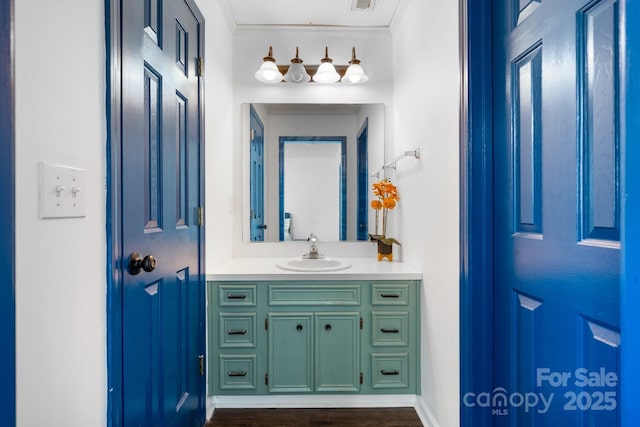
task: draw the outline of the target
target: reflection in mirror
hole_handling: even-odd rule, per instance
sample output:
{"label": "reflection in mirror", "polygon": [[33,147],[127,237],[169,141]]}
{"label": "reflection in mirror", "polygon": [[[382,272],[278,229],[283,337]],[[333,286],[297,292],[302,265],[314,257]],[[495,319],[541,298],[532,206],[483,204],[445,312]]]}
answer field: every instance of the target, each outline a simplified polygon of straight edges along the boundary
{"label": "reflection in mirror", "polygon": [[280,194],[284,195],[280,200],[280,240],[305,240],[312,234],[324,236],[326,241],[346,240],[346,136],[328,137],[292,137],[280,136],[279,141],[280,160],[279,165]]}
{"label": "reflection in mirror", "polygon": [[384,106],[379,104],[247,104],[243,106],[244,187],[243,232],[245,241],[274,241],[306,240],[311,233],[317,235],[320,241],[368,240],[369,224],[373,224],[374,214],[369,207],[370,189],[374,179],[370,175],[384,163]]}

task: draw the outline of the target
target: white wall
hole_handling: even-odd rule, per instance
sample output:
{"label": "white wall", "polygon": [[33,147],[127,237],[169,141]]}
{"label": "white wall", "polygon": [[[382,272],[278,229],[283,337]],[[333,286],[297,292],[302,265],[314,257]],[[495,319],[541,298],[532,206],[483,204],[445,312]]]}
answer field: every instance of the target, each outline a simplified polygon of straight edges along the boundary
{"label": "white wall", "polygon": [[[15,2],[16,188],[16,369],[17,427],[48,425],[71,427],[107,426],[106,306],[106,211],[105,180],[106,156],[105,61],[104,2],[80,0],[21,0]],[[217,158],[227,163],[232,156],[232,121],[231,32],[220,10],[218,2],[198,0],[206,21],[206,160],[215,165]],[[86,169],[85,193],[87,214],[85,218],[40,220],[38,216],[38,181],[37,164],[41,160]],[[208,197],[207,223],[215,225],[207,243],[208,258],[230,257],[230,247],[219,243],[231,241],[231,204],[233,187],[219,182],[229,181],[224,171],[211,166],[207,170]]]}
{"label": "white wall", "polygon": [[234,155],[234,126],[233,93],[232,44],[231,29],[227,23],[224,13],[225,9],[220,0],[197,0],[198,5],[205,18],[205,150],[206,169],[205,174],[205,193],[206,268],[209,272],[211,267],[232,257],[232,253],[234,200],[236,196],[231,174],[231,161]]}
{"label": "white wall", "polygon": [[405,261],[422,267],[424,275],[422,299],[422,394],[418,401],[433,423],[442,426],[459,426],[459,109],[458,2],[410,0],[393,34],[394,92],[393,104],[394,134],[390,148],[392,155],[419,147],[422,155],[420,160],[409,158],[402,160],[391,177],[398,188],[401,200],[397,209],[391,212],[390,234],[397,235],[402,244],[400,251]]}
{"label": "white wall", "polygon": [[[106,164],[104,3],[81,0],[21,0],[15,2],[16,181],[16,291],[17,426],[24,427],[43,425],[86,426],[106,426],[107,383],[106,378],[105,170]],[[38,179],[37,164],[41,160],[86,169],[86,182],[82,190],[86,199],[86,218],[40,220],[38,214]]]}

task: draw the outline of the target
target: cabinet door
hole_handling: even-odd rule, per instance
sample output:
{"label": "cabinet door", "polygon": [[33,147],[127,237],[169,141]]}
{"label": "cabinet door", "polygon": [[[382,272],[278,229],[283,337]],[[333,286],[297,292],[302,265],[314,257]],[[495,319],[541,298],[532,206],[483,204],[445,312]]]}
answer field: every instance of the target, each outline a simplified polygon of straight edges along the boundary
{"label": "cabinet door", "polygon": [[268,318],[269,325],[268,330],[269,350],[268,359],[269,370],[268,386],[270,392],[311,392],[313,388],[313,332],[312,313],[269,313]]}
{"label": "cabinet door", "polygon": [[316,337],[315,341],[316,347],[315,377],[316,391],[323,392],[341,392],[350,391],[355,392],[359,391],[360,363],[360,343],[359,322],[360,314],[356,312],[342,312],[338,313],[316,313],[315,326]]}

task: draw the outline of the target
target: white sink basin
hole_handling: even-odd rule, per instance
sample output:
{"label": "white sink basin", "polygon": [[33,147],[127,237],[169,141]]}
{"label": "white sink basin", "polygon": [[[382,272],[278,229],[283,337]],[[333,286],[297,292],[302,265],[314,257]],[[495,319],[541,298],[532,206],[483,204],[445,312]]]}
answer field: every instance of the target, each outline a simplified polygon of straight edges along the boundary
{"label": "white sink basin", "polygon": [[278,268],[291,271],[308,272],[316,272],[337,271],[347,269],[351,267],[351,264],[345,261],[336,259],[328,258],[309,259],[301,258],[296,258],[276,264]]}

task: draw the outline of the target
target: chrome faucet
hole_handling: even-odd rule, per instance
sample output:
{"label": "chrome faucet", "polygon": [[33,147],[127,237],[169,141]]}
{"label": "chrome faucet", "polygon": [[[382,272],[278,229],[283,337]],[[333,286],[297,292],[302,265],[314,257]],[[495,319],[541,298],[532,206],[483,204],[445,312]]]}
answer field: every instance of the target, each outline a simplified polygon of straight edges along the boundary
{"label": "chrome faucet", "polygon": [[318,248],[316,244],[318,242],[318,238],[312,233],[311,233],[307,240],[311,242],[310,247],[309,253],[303,255],[303,258],[308,259],[316,259],[323,258],[323,255],[318,253]]}

